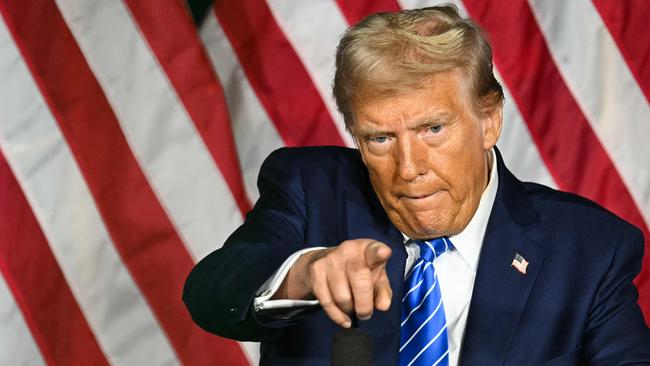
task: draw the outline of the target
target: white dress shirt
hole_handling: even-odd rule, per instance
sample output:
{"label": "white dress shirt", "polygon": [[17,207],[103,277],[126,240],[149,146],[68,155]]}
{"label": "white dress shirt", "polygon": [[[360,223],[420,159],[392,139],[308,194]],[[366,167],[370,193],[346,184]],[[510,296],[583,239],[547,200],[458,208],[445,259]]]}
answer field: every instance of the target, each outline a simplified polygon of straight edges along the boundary
{"label": "white dress shirt", "polygon": [[[498,175],[496,171],[496,154],[492,149],[492,165],[490,171],[489,182],[482,195],[476,212],[464,230],[460,233],[449,238],[453,244],[454,248],[435,259],[433,263],[439,282],[448,329],[449,351],[449,365],[457,365],[461,349],[479,258],[488,221],[496,196],[498,185]],[[256,311],[269,309],[288,308],[317,305],[319,300],[289,300],[283,299],[269,300],[277,290],[284,279],[288,271],[300,255],[312,250],[322,249],[325,247],[315,247],[298,251],[288,258],[279,269],[260,289],[254,303]],[[415,261],[419,258],[419,247],[404,235],[407,255],[405,270],[405,276]]]}

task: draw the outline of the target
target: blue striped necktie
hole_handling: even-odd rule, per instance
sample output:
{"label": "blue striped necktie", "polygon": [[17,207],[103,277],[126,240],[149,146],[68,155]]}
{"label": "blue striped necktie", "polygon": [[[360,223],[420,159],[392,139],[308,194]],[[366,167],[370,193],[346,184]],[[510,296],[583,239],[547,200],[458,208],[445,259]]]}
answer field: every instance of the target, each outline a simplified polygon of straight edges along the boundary
{"label": "blue striped necktie", "polygon": [[420,256],[405,279],[404,290],[402,297],[399,360],[399,366],[424,365],[449,366],[447,326],[440,288],[432,261],[452,247],[448,238],[439,238],[428,241],[416,241],[420,248]]}

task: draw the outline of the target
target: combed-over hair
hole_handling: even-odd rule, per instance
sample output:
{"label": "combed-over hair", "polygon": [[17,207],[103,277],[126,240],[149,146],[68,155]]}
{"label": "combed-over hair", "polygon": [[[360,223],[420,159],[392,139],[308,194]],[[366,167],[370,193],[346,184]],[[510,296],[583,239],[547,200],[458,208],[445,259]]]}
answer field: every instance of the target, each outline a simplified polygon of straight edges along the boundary
{"label": "combed-over hair", "polygon": [[391,13],[378,13],[369,16],[347,30],[338,45],[336,57],[336,70],[333,88],[334,98],[349,130],[352,122],[352,109],[355,104],[375,97],[386,97],[426,87],[435,75],[455,69],[462,69],[468,77],[472,106],[477,113],[486,113],[502,105],[504,98],[502,88],[493,75],[492,52],[483,30],[470,19],[463,19],[454,5],[446,5]]}

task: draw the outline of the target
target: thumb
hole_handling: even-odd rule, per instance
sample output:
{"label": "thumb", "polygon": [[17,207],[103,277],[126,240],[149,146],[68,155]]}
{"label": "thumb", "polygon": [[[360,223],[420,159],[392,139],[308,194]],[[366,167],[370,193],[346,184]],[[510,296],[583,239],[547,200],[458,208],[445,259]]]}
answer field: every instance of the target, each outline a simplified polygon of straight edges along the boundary
{"label": "thumb", "polygon": [[392,250],[386,244],[376,241],[372,241],[366,248],[364,254],[367,265],[372,269],[385,265],[385,264],[391,256]]}

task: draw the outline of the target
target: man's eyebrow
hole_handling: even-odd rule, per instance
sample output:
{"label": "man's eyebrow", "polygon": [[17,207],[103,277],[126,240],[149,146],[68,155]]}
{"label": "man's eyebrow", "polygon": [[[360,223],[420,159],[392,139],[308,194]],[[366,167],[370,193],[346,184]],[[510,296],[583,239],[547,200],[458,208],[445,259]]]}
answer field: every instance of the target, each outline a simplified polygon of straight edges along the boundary
{"label": "man's eyebrow", "polygon": [[360,128],[357,132],[358,135],[363,136],[368,136],[385,135],[389,135],[393,133],[393,132],[387,130],[383,130],[371,128]]}
{"label": "man's eyebrow", "polygon": [[[448,111],[442,111],[438,112],[435,112],[416,120],[410,124],[406,127],[411,130],[415,130],[421,128],[422,126],[435,124],[448,121],[453,119],[456,114],[452,112]],[[357,127],[356,135],[363,136],[392,135],[396,132],[389,130],[381,129],[372,127]]]}
{"label": "man's eyebrow", "polygon": [[444,122],[448,121],[454,118],[455,113],[446,111],[444,112],[440,112],[428,115],[417,120],[410,124],[409,124],[408,128],[412,130],[418,129],[423,126],[428,125]]}

